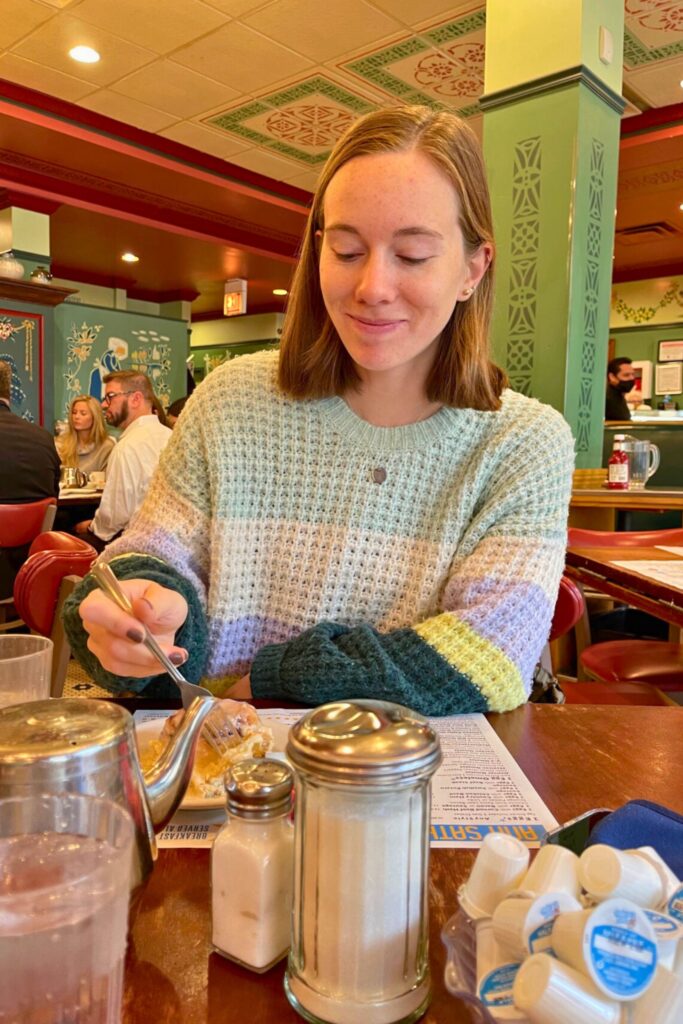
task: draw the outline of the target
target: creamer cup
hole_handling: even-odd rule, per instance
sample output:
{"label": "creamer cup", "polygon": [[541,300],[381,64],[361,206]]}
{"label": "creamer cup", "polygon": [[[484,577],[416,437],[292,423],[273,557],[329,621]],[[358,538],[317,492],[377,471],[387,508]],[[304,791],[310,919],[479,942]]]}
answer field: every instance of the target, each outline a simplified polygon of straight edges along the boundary
{"label": "creamer cup", "polygon": [[527,959],[520,967],[515,978],[513,990],[515,1004],[526,1013],[532,1024],[607,1024],[619,1024],[621,1017],[621,1007],[617,1001],[606,998],[589,979],[574,969],[546,954],[535,954]]}
{"label": "creamer cup", "polygon": [[513,1005],[512,987],[519,964],[511,961],[495,940],[491,919],[480,919],[476,924],[477,996],[495,1018],[499,1020],[517,1021],[521,1024],[527,1020],[526,1016]]}
{"label": "creamer cup", "polygon": [[679,885],[670,896],[668,900],[666,910],[668,915],[682,922],[683,922],[683,885]]}
{"label": "creamer cup", "polygon": [[[644,912],[654,930],[658,947],[658,962],[670,970],[674,970],[675,959],[678,947],[683,936],[683,922],[654,910],[645,908]],[[681,1019],[683,1024],[683,1016]]]}
{"label": "creamer cup", "polygon": [[662,909],[664,909],[667,902],[680,886],[680,881],[666,862],[654,848],[650,847],[640,847],[627,852],[645,859],[659,872],[663,887],[664,893],[662,901]]}
{"label": "creamer cup", "polygon": [[493,933],[498,944],[508,957],[520,961],[530,953],[551,952],[551,936],[554,920],[561,912],[580,911],[580,903],[565,892],[545,893],[532,897],[511,896],[502,901],[495,910],[492,919]]}
{"label": "creamer cup", "polygon": [[514,837],[504,833],[488,833],[484,839],[468,879],[461,888],[458,894],[460,904],[467,915],[474,920],[491,916],[496,906],[507,894],[510,890],[516,887],[527,869],[529,858],[529,851],[521,842]]}
{"label": "creamer cup", "polygon": [[610,998],[625,1001],[637,999],[646,991],[653,980],[658,961],[657,942],[653,928],[641,908],[625,900],[613,899],[603,902],[593,909],[559,915],[553,926],[551,942],[556,956],[565,963],[588,976],[601,991]]}
{"label": "creamer cup", "polygon": [[611,898],[626,899],[642,907],[654,908],[660,905],[665,894],[661,873],[646,857],[602,844],[597,844],[584,851],[579,862],[579,880],[589,895],[599,902]]}
{"label": "creamer cup", "polygon": [[683,980],[664,967],[659,965],[653,983],[645,994],[629,1008],[628,1024],[680,1024],[683,1020]]}
{"label": "creamer cup", "polygon": [[579,859],[573,852],[563,847],[554,845],[547,845],[541,847],[520,884],[520,888],[539,894],[546,892],[565,892],[577,899],[580,893],[580,886],[578,874],[578,867]]}

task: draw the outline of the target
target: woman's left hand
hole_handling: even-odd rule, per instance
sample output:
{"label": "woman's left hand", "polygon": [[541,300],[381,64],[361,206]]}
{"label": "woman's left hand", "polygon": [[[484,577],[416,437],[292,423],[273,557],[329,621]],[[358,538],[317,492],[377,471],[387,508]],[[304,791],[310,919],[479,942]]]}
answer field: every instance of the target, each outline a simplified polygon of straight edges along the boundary
{"label": "woman's left hand", "polygon": [[231,699],[242,699],[251,698],[252,694],[249,674],[246,674],[231,687],[226,696]]}

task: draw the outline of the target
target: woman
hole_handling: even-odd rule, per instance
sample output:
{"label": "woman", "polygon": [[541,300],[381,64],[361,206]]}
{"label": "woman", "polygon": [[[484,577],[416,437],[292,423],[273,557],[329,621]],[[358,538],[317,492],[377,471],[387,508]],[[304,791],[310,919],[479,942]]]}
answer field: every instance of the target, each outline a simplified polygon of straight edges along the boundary
{"label": "woman", "polygon": [[[229,362],[210,374],[187,404],[134,526],[105,553],[131,598],[137,615],[192,680],[204,676],[213,691],[233,697],[265,696],[311,703],[362,696],[396,700],[428,714],[510,709],[527,699],[533,669],[549,630],[563,563],[574,444],[560,414],[505,388],[505,376],[488,358],[494,248],[488,194],[479,146],[468,126],[452,115],[414,107],[372,113],[355,124],[336,147],[322,174],[306,231],[279,353],[258,353]],[[66,617],[72,644],[88,669],[109,688],[143,690],[159,669],[142,643],[140,625],[85,582],[71,600]]]}
{"label": "woman", "polygon": [[106,470],[108,460],[115,443],[113,439],[108,435],[100,404],[91,396],[81,395],[73,399],[69,409],[67,430],[56,440],[62,466],[78,468],[87,475],[93,472],[102,472]]}

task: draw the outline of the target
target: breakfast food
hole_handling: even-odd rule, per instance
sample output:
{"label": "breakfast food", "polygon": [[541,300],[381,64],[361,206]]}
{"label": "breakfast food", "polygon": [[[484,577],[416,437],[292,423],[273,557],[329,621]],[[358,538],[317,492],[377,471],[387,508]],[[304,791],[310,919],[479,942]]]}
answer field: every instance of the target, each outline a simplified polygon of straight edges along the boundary
{"label": "breakfast food", "polygon": [[[192,775],[187,791],[188,796],[196,798],[221,798],[224,794],[223,777],[231,765],[247,758],[264,757],[271,750],[273,743],[272,730],[262,724],[256,711],[250,704],[227,699],[220,702],[207,718],[214,735],[218,734],[222,753],[218,753],[207,739],[205,727],[201,733],[197,745]],[[166,719],[159,737],[151,741],[141,753],[142,769],[148,769],[157,759],[181,723],[185,711],[181,710]]]}

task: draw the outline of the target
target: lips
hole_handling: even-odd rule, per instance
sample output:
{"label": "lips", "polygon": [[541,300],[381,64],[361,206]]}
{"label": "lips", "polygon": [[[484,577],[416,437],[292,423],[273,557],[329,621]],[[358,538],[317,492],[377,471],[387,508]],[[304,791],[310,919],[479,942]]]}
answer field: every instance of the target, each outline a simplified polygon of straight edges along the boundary
{"label": "lips", "polygon": [[346,314],[358,330],[368,333],[374,334],[390,332],[400,327],[407,322],[403,319],[376,319],[365,317],[360,317],[353,314]]}

